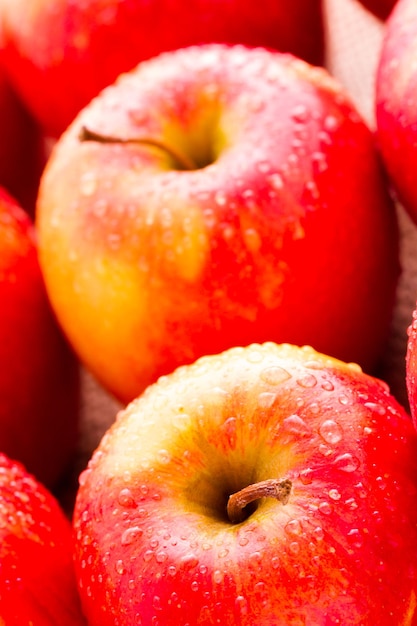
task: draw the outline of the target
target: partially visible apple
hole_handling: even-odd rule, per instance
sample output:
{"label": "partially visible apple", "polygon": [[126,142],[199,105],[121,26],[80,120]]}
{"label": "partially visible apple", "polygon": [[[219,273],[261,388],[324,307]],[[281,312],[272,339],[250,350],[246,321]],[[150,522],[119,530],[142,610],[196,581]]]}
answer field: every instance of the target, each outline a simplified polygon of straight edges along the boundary
{"label": "partially visible apple", "polygon": [[380,19],[385,21],[389,16],[391,12],[397,1],[398,0],[359,0],[362,5]]}
{"label": "partially visible apple", "polygon": [[54,497],[19,464],[12,461],[0,452],[0,625],[6,626],[82,626],[86,623],[81,610],[75,578],[72,557],[72,537],[71,526]]}
{"label": "partially visible apple", "polygon": [[0,427],[0,450],[12,458],[22,461],[28,469],[49,486],[54,486],[68,467],[77,445],[79,397],[78,363],[59,329],[48,300],[38,260],[36,236],[34,226],[29,217],[5,191],[0,189]]}
{"label": "partially visible apple", "polygon": [[318,349],[372,370],[381,354],[389,331],[399,269],[396,215],[380,167],[372,135],[339,85],[322,69],[312,67],[290,55],[239,46],[206,45],[167,53],[144,63],[106,90],[84,109],[56,144],[42,177],[37,206],[40,258],[49,296],[60,323],[81,359],[107,389],[127,403],[159,376],[204,354],[220,352],[229,346],[271,340],[312,345]]}
{"label": "partially visible apple", "polygon": [[324,43],[321,0],[262,0],[262,5],[256,0],[106,0],[3,0],[0,4],[0,17],[3,21],[6,41],[6,61],[10,77],[27,104],[49,134],[59,136],[77,114],[100,90],[113,82],[121,72],[131,70],[139,62],[163,51],[205,42],[243,43],[252,46],[261,45],[291,52],[315,64],[323,63]]}
{"label": "partially visible apple", "polygon": [[408,211],[413,220],[417,223],[417,187],[415,183],[415,172],[417,164],[417,101],[415,97],[417,86],[417,3],[413,0],[399,0],[387,23],[378,68],[376,83],[376,115],[378,139],[384,161],[394,189],[400,201]]}
{"label": "partially visible apple", "polygon": [[189,626],[237,625],[242,626],[358,625],[409,626],[417,624],[417,434],[406,412],[390,394],[386,384],[363,373],[358,366],[337,361],[308,347],[268,344],[233,348],[219,355],[207,356],[162,378],[122,412],[106,434],[81,477],[74,515],[76,572],[84,611],[91,626],[130,626],[134,624]]}

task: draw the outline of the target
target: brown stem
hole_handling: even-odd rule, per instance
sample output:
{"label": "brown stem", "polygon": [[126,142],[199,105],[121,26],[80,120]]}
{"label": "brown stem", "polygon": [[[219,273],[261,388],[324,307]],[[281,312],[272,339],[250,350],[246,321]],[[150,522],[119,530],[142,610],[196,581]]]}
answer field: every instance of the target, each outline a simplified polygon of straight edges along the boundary
{"label": "brown stem", "polygon": [[229,519],[232,523],[239,523],[245,519],[244,509],[250,503],[260,498],[271,497],[277,499],[284,505],[288,502],[292,486],[291,480],[287,479],[269,479],[252,484],[233,494],[229,498],[227,506],[227,512]]}
{"label": "brown stem", "polygon": [[186,154],[178,152],[175,148],[157,139],[145,136],[141,137],[127,138],[123,138],[101,134],[91,130],[84,126],[80,129],[79,137],[80,141],[93,141],[103,143],[113,143],[126,144],[135,143],[154,147],[163,151],[176,161],[182,170],[193,170],[197,169],[197,166]]}

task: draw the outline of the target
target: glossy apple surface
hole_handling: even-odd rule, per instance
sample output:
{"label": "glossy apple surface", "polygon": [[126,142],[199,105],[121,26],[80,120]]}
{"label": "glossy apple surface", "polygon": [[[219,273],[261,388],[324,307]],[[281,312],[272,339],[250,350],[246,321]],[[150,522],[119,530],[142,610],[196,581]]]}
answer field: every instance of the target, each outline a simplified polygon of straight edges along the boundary
{"label": "glossy apple surface", "polygon": [[0,428],[0,450],[12,458],[22,461],[28,469],[49,486],[54,485],[66,470],[75,449],[78,429],[79,403],[78,363],[61,332],[49,304],[38,260],[36,235],[33,223],[28,216],[4,190],[0,190]]}
{"label": "glossy apple surface", "polygon": [[[76,571],[84,609],[91,626],[111,626],[117,617],[119,626],[142,624],[202,626],[236,623],[240,626],[357,625],[408,625],[416,623],[417,477],[417,435],[408,415],[390,394],[386,384],[363,373],[358,366],[337,361],[308,348],[265,343],[205,357],[161,379],[117,416],[80,478],[74,517]],[[235,512],[237,503],[243,519],[231,522],[228,510]],[[278,478],[277,492],[277,499],[268,495]],[[259,501],[248,498],[254,484]]]}
{"label": "glossy apple surface", "polygon": [[0,453],[0,624],[7,626],[84,626],[85,622],[81,611],[74,573],[72,557],[72,538],[71,525],[63,513],[54,497],[19,464],[13,462],[4,455]]}
{"label": "glossy apple surface", "polygon": [[[145,386],[177,366],[231,346],[270,340],[312,345],[323,351],[371,369],[380,356],[388,333],[398,274],[398,248],[396,216],[381,173],[372,135],[340,88],[326,73],[288,55],[260,50],[212,45],[191,47],[145,62],[86,107],[56,144],[42,177],[37,207],[40,259],[52,305],[76,352],[106,388],[124,402],[134,398]],[[87,129],[90,141],[79,137]],[[98,133],[101,139],[91,140],[92,133]]]}
{"label": "glossy apple surface", "polygon": [[394,191],[415,222],[417,222],[417,189],[415,183],[415,170],[417,162],[417,104],[415,96],[417,81],[417,4],[412,0],[399,0],[387,23],[381,50],[376,83],[376,114],[378,138],[382,154]]}
{"label": "glossy apple surface", "polygon": [[323,31],[321,0],[263,0],[261,10],[258,0],[150,0],[34,0],[4,0],[0,9],[3,16],[6,46],[6,60],[9,73],[20,94],[49,134],[59,136],[77,114],[101,89],[114,81],[121,72],[130,70],[139,62],[167,50],[205,42],[243,43],[252,46],[261,45],[291,52],[315,64],[322,63],[324,54]]}

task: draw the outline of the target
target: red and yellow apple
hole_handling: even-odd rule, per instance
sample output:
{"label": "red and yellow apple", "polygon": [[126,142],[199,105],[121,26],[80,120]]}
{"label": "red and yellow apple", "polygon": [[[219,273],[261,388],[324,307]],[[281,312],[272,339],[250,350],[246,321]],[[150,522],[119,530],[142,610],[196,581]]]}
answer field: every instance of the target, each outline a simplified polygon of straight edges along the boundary
{"label": "red and yellow apple", "polygon": [[119,413],[81,476],[74,515],[76,573],[83,607],[90,626],[130,626],[140,624],[188,626],[226,624],[244,626],[354,625],[409,626],[417,623],[417,434],[407,413],[390,394],[386,384],[363,373],[358,366],[333,359],[307,347],[267,344],[233,348],[219,355],[206,356],[165,376]]}
{"label": "red and yellow apple", "polygon": [[103,88],[110,84],[124,71],[131,70],[139,62],[167,50],[205,42],[243,43],[252,46],[261,45],[291,52],[315,64],[322,63],[324,55],[324,41],[321,0],[263,0],[261,8],[257,0],[138,0],[1,0],[0,17],[4,24],[6,47],[6,61],[10,77],[27,104],[49,134],[59,136],[79,111]]}
{"label": "red and yellow apple", "polygon": [[78,362],[59,328],[49,302],[39,264],[35,228],[29,217],[4,190],[0,190],[0,426],[0,450],[12,458],[22,461],[28,470],[49,486],[55,485],[67,468],[76,448],[79,411],[79,399]]}
{"label": "red and yellow apple", "polygon": [[72,537],[71,524],[62,511],[58,503],[48,490],[31,475],[22,465],[12,461],[0,452],[0,625],[9,626],[85,626],[85,620],[82,614],[75,578],[72,555]]}
{"label": "red and yellow apple", "polygon": [[417,80],[417,4],[414,0],[399,0],[387,22],[379,60],[376,83],[376,109],[377,135],[383,159],[395,193],[400,201],[408,211],[413,220],[417,223],[417,188],[415,182],[415,170],[417,162],[417,102],[415,96]]}
{"label": "red and yellow apple", "polygon": [[105,91],[84,109],[56,144],[42,176],[37,207],[40,259],[48,293],[61,325],[80,358],[107,389],[127,403],[158,377],[204,354],[219,352],[231,346],[270,340],[312,345],[320,350],[371,369],[381,356],[389,330],[399,269],[396,217],[370,132],[341,88],[325,71],[278,52],[235,46],[210,45],[187,48],[146,61]]}

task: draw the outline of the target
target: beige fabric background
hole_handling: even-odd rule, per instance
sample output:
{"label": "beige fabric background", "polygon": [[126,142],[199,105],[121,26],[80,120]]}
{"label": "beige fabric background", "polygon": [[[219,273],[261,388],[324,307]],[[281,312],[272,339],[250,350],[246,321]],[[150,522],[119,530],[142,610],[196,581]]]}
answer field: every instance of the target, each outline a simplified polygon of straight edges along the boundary
{"label": "beige fabric background", "polygon": [[[374,95],[375,73],[384,30],[384,25],[364,10],[355,0],[325,0],[327,42],[327,66],[331,73],[339,79],[349,92],[356,105],[370,126],[374,128]],[[399,206],[401,234],[401,251],[403,271],[399,286],[397,304],[395,309],[391,336],[383,364],[381,376],[388,382],[393,393],[405,407],[407,403],[405,381],[405,358],[407,337],[406,333],[417,297],[417,230]],[[120,405],[111,398],[85,371],[83,377],[82,434],[79,455],[72,480],[76,481],[77,472],[83,467],[105,431],[113,421]]]}

